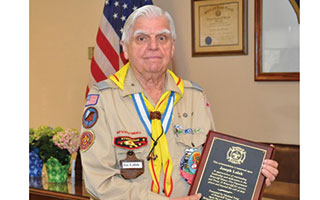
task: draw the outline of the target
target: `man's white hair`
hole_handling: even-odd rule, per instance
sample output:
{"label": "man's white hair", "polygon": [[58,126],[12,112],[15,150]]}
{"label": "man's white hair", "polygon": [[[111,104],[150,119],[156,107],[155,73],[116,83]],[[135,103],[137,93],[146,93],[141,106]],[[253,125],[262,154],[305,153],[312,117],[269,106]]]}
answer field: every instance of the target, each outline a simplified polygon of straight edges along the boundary
{"label": "man's white hair", "polygon": [[147,5],[137,9],[132,13],[130,15],[126,21],[124,25],[122,36],[121,40],[124,41],[125,45],[129,43],[130,35],[131,35],[133,26],[136,21],[139,17],[158,17],[165,16],[169,22],[170,26],[171,35],[174,41],[176,38],[176,36],[174,24],[173,20],[170,14],[159,7],[158,7],[154,5]]}

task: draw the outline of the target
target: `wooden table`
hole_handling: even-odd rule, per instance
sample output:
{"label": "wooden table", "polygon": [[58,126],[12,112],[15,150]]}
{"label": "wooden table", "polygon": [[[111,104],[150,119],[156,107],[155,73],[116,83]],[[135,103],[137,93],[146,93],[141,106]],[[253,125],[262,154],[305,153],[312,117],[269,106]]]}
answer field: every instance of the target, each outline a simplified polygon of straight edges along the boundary
{"label": "wooden table", "polygon": [[76,179],[69,177],[67,182],[65,183],[48,183],[46,178],[30,178],[29,181],[29,199],[32,200],[70,200],[88,200],[90,199],[89,195],[86,191],[83,184],[81,179]]}

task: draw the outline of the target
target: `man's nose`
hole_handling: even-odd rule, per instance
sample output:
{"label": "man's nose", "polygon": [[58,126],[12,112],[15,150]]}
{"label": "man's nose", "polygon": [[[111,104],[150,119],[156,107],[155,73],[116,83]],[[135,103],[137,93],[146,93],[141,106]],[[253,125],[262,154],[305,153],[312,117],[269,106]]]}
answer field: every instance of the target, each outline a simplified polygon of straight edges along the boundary
{"label": "man's nose", "polygon": [[149,49],[152,50],[157,50],[159,46],[157,45],[159,45],[157,39],[155,38],[151,38],[150,42],[149,43]]}

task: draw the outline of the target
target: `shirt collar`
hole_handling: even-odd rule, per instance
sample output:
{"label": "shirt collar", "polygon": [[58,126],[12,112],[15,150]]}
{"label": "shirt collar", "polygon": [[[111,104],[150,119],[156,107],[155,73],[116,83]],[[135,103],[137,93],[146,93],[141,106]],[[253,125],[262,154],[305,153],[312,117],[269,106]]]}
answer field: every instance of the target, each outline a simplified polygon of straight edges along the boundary
{"label": "shirt collar", "polygon": [[[121,96],[124,97],[128,95],[134,94],[142,92],[145,93],[140,83],[134,75],[132,70],[133,69],[129,68],[127,74],[125,78],[123,90],[121,92]],[[167,70],[166,75],[165,88],[164,92],[169,90],[180,94],[181,96],[182,94],[179,88],[176,84],[173,78]]]}

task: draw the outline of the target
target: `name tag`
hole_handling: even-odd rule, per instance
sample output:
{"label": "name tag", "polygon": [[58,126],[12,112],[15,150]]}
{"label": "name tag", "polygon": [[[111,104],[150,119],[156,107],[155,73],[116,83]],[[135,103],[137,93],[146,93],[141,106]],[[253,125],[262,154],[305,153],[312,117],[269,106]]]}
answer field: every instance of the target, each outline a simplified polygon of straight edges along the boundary
{"label": "name tag", "polygon": [[130,151],[127,152],[127,156],[126,159],[122,160],[120,160],[120,172],[123,178],[128,179],[134,179],[144,173],[144,160],[139,159],[136,157],[134,152],[130,150]]}
{"label": "name tag", "polygon": [[143,167],[141,160],[140,162],[124,162],[126,161],[122,162],[122,169],[132,169],[137,168],[142,169]]}

